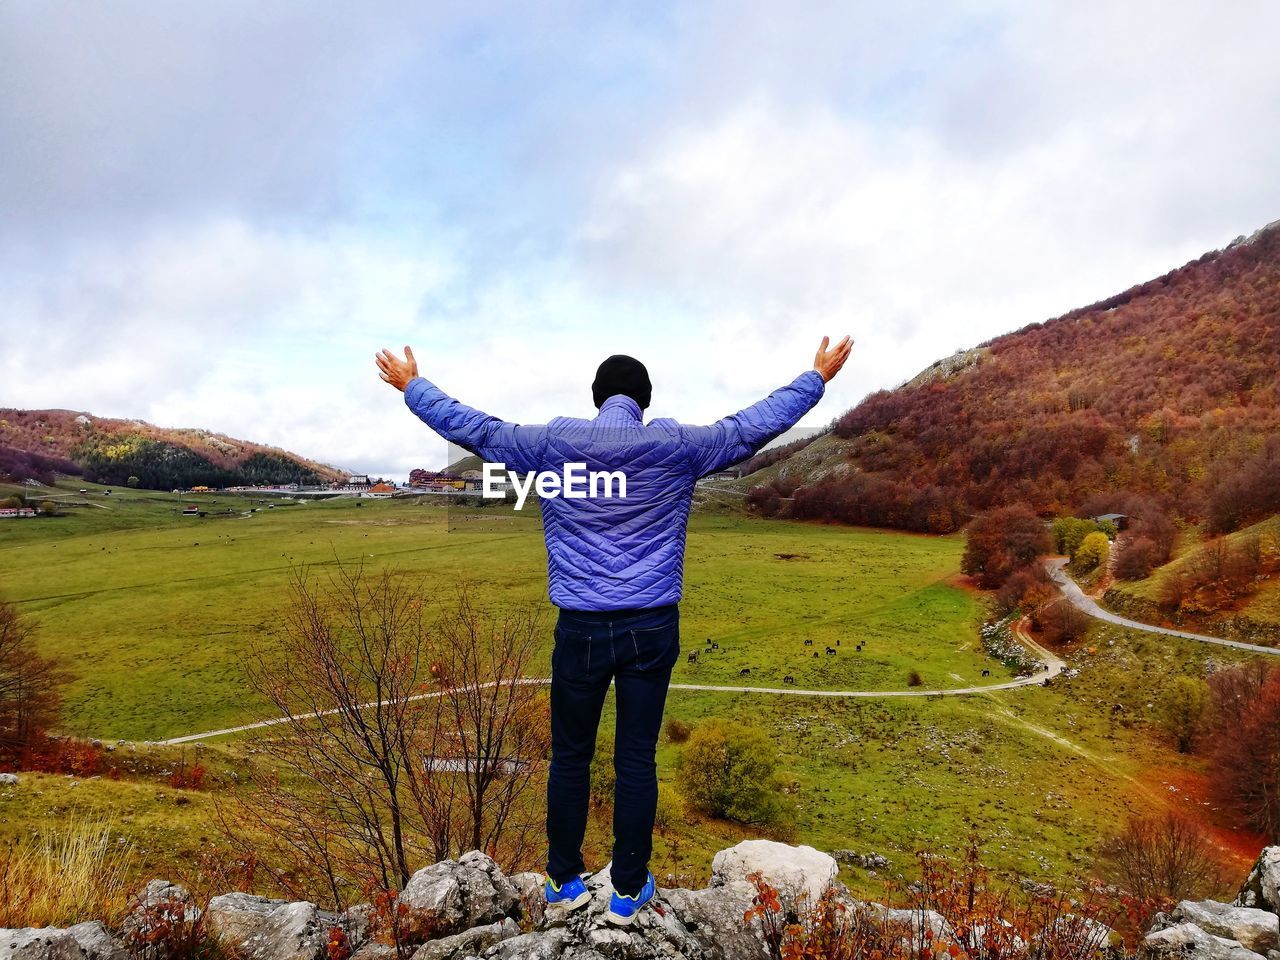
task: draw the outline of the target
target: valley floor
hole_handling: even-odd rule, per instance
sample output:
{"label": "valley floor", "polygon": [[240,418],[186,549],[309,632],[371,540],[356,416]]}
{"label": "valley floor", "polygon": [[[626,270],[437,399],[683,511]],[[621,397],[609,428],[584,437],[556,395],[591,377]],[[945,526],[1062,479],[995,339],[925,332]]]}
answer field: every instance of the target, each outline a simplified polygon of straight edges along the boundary
{"label": "valley floor", "polygon": [[[399,501],[344,501],[279,507],[198,520],[176,516],[173,497],[132,491],[0,534],[1,593],[37,622],[43,648],[70,658],[78,678],[69,693],[68,729],[76,734],[131,741],[119,750],[147,756],[156,770],[199,756],[218,784],[251,758],[242,736],[179,749],[139,743],[261,719],[268,711],[246,698],[240,662],[248,645],[276,630],[291,568],[305,563],[321,574],[338,561],[395,566],[421,576],[429,591],[447,592],[461,579],[487,604],[545,604],[545,558],[536,514],[450,508]],[[971,832],[979,837],[993,865],[1045,881],[1078,881],[1094,875],[1099,841],[1132,814],[1176,806],[1212,827],[1232,865],[1244,867],[1262,841],[1232,830],[1204,800],[1201,770],[1160,740],[1150,724],[1152,694],[1174,676],[1246,657],[1245,653],[1098,624],[1079,647],[1059,652],[1072,670],[1051,684],[958,697],[847,699],[673,689],[667,714],[691,724],[707,718],[748,719],[777,741],[799,810],[793,839],[823,848],[882,853],[908,874],[919,848],[960,849]],[[694,517],[690,529],[681,645],[689,652],[714,639],[720,650],[678,665],[675,682],[690,685],[738,685],[781,686],[785,674],[809,689],[901,690],[914,669],[927,689],[1010,680],[1010,670],[985,656],[978,634],[983,598],[956,583],[961,540],[722,516]],[[214,790],[176,791],[162,782],[25,775],[20,786],[0,793],[0,834],[13,837],[97,819],[139,844],[138,875],[157,876],[218,840]],[[684,815],[664,828],[655,843],[655,870],[665,882],[698,883],[713,852],[758,830]],[[589,867],[605,863],[610,827],[603,816],[591,826]],[[674,783],[678,745],[662,742],[659,776]],[[882,879],[851,867],[846,878],[855,889],[876,893]],[[812,657],[830,645],[838,655]]]}

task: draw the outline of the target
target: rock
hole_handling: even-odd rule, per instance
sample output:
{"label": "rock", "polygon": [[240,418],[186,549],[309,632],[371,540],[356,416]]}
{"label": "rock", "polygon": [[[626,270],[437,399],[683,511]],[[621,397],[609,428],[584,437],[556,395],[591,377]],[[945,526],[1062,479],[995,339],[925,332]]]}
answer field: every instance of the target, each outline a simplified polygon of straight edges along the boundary
{"label": "rock", "polygon": [[47,927],[38,928],[0,929],[0,957],[4,960],[82,960],[83,956],[80,946],[75,937],[67,929]]}
{"label": "rock", "polygon": [[875,920],[902,926],[904,930],[903,941],[922,945],[924,941],[924,934],[927,930],[934,940],[955,940],[955,935],[950,925],[941,914],[933,910],[902,908],[893,908],[874,902],[868,902],[861,907]]}
{"label": "rock", "polygon": [[891,867],[891,862],[884,856],[873,852],[867,853],[859,853],[855,851],[846,849],[831,850],[831,856],[839,863],[846,863],[869,870],[882,870]]}
{"label": "rock", "polygon": [[497,943],[517,936],[521,933],[518,924],[510,918],[505,918],[499,922],[480,926],[437,940],[427,942],[414,953],[412,960],[450,960],[477,955]]}
{"label": "rock", "polygon": [[1184,922],[1165,929],[1149,933],[1144,939],[1139,950],[1139,957],[1148,960],[1159,958],[1178,958],[1182,960],[1259,960],[1258,955],[1248,950],[1236,941],[1208,934],[1193,923]]}
{"label": "rock", "polygon": [[809,846],[794,846],[767,840],[747,840],[716,854],[713,860],[711,884],[715,886],[747,879],[748,875],[759,872],[766,881],[789,899],[805,892],[809,904],[814,904],[833,883],[838,872],[836,861],[829,855]]}
{"label": "rock", "polygon": [[1256,953],[1265,954],[1271,950],[1280,950],[1280,916],[1262,909],[1230,905],[1210,900],[1195,902],[1182,900],[1172,912],[1171,917],[1175,922],[1184,921],[1193,923],[1208,934],[1237,941],[1243,946]]}
{"label": "rock", "polygon": [[90,921],[67,928],[46,927],[42,928],[0,929],[0,959],[5,960],[128,960],[128,954],[122,945],[115,940],[100,921]]}
{"label": "rock", "polygon": [[86,960],[128,960],[129,955],[121,943],[115,940],[101,921],[90,921],[74,925],[67,930],[77,942]]}
{"label": "rock", "polygon": [[756,888],[744,879],[701,890],[675,889],[661,891],[663,898],[687,930],[703,944],[712,960],[768,960],[769,953],[757,922],[748,927],[743,921],[744,914],[752,905]]}
{"label": "rock", "polygon": [[418,871],[409,880],[399,898],[411,910],[428,918],[431,936],[439,936],[459,932],[479,925],[497,922],[508,916],[517,915],[520,901],[517,891],[491,858],[479,851],[472,851],[455,860],[444,860]]}
{"label": "rock", "polygon": [[542,874],[534,872],[519,872],[511,875],[508,879],[517,892],[518,896],[526,903],[533,902],[543,899],[545,878]]}
{"label": "rock", "polygon": [[0,773],[0,786],[17,786],[19,783],[19,776],[15,773]]}
{"label": "rock", "polygon": [[594,960],[600,955],[589,953],[567,953],[569,936],[567,931],[562,929],[523,934],[504,941],[486,950],[483,956],[486,960],[560,960],[571,956],[576,960]]}
{"label": "rock", "polygon": [[1237,897],[1235,903],[1239,906],[1262,909],[1275,913],[1280,912],[1280,846],[1270,846],[1263,849]]}
{"label": "rock", "polygon": [[352,955],[351,960],[394,960],[397,956],[397,950],[393,945],[370,941],[359,947]]}
{"label": "rock", "polygon": [[206,918],[210,929],[244,960],[317,960],[326,949],[327,930],[315,905],[307,901],[294,902],[275,900],[243,893],[234,893],[216,897],[209,902]]}

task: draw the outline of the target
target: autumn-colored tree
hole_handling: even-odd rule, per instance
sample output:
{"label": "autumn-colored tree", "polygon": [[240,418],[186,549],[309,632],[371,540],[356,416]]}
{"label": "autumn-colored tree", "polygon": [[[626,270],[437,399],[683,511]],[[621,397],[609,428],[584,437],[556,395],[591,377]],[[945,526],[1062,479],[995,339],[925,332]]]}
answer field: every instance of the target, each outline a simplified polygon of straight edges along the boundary
{"label": "autumn-colored tree", "polygon": [[70,677],[59,660],[42,655],[36,648],[34,628],[12,603],[0,600],[0,758],[12,763],[56,725],[61,715],[62,699],[61,690]]}
{"label": "autumn-colored tree", "polygon": [[1213,708],[1211,691],[1206,681],[1181,675],[1166,686],[1158,697],[1156,719],[1158,724],[1175,742],[1180,753],[1189,753],[1196,741],[1208,730]]}
{"label": "autumn-colored tree", "polygon": [[1090,625],[1090,617],[1064,598],[1058,597],[1032,612],[1032,625],[1042,631],[1043,639],[1052,644],[1066,644],[1078,639],[1086,633]]}
{"label": "autumn-colored tree", "polygon": [[1113,569],[1116,577],[1122,580],[1137,580],[1147,578],[1160,562],[1160,550],[1153,540],[1145,536],[1127,537],[1117,550]]}
{"label": "autumn-colored tree", "polygon": [[[1280,670],[1272,668],[1254,694],[1244,702],[1233,699],[1216,699],[1215,735],[1206,739],[1213,775],[1210,779],[1215,797],[1222,806],[1240,816],[1250,827],[1263,833],[1273,842],[1280,840]],[[1252,678],[1247,672],[1235,677],[1236,682],[1216,683],[1211,686],[1216,698],[1246,690]],[[1224,726],[1229,721],[1234,721],[1233,727]]]}
{"label": "autumn-colored tree", "polygon": [[1087,535],[1081,543],[1074,556],[1075,567],[1082,572],[1087,572],[1105,565],[1110,551],[1110,543],[1106,534],[1100,531],[1096,531]]}
{"label": "autumn-colored tree", "polygon": [[966,532],[966,546],[962,561],[962,571],[976,578],[980,586],[990,589],[998,587],[1015,572],[1036,562],[1037,558],[1049,552],[1052,546],[1050,534],[1045,525],[1030,508],[1023,504],[998,509],[975,518]]}
{"label": "autumn-colored tree", "polygon": [[[1123,829],[1103,843],[1101,848],[1102,864],[1107,878],[1132,894],[1147,917],[1181,899],[1197,899],[1219,895],[1226,891],[1224,873],[1211,841],[1194,821],[1174,810],[1160,815],[1130,818]],[[1139,927],[1146,927],[1145,917],[1139,920]]]}

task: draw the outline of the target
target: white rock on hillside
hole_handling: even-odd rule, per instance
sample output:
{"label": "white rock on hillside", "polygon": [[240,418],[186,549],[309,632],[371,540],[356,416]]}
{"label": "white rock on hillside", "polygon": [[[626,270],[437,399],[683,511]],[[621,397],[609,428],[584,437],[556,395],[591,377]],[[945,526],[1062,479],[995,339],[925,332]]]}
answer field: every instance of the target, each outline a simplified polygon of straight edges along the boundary
{"label": "white rock on hillside", "polygon": [[711,883],[716,886],[744,880],[751,874],[758,872],[772,886],[788,897],[794,897],[806,892],[808,904],[814,904],[833,883],[838,872],[838,865],[831,856],[810,846],[793,846],[769,840],[747,840],[716,854],[713,861]]}
{"label": "white rock on hillside", "polygon": [[1240,891],[1236,901],[1239,906],[1263,909],[1275,913],[1280,912],[1280,846],[1270,846],[1263,849],[1258,859]]}
{"label": "white rock on hillside", "polygon": [[19,776],[15,773],[0,773],[0,786],[17,786],[19,783]]}
{"label": "white rock on hillside", "polygon": [[1171,913],[1172,920],[1192,922],[1209,934],[1237,941],[1248,949],[1264,955],[1270,950],[1280,950],[1280,916],[1261,909],[1229,905],[1209,900],[1196,902],[1190,901],[1181,901]]}
{"label": "white rock on hillside", "polygon": [[1147,934],[1141,945],[1139,956],[1151,960],[1159,958],[1193,958],[1197,960],[1259,960],[1259,955],[1245,948],[1237,941],[1212,935],[1190,922],[1186,922]]}
{"label": "white rock on hillside", "polygon": [[326,931],[316,905],[306,901],[294,902],[275,900],[243,893],[234,893],[213,898],[208,905],[206,917],[210,930],[228,945],[236,955],[249,960],[317,960],[326,948]]}

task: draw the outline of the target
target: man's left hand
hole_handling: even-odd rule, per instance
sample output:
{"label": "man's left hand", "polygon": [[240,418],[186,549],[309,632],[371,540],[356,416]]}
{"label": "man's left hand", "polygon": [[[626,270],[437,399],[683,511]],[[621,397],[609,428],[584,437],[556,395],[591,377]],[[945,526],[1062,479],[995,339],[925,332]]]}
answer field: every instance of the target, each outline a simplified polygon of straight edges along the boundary
{"label": "man's left hand", "polygon": [[406,359],[402,360],[385,348],[375,355],[375,359],[380,372],[380,376],[383,381],[403,392],[410,380],[418,376],[418,368],[411,348],[407,344],[404,349]]}

